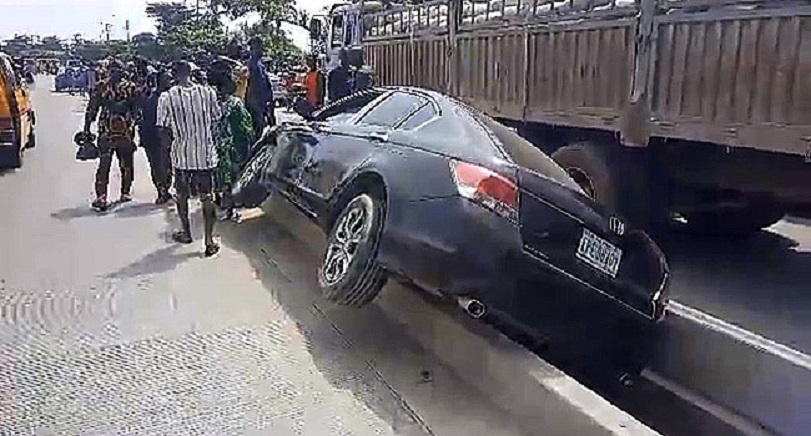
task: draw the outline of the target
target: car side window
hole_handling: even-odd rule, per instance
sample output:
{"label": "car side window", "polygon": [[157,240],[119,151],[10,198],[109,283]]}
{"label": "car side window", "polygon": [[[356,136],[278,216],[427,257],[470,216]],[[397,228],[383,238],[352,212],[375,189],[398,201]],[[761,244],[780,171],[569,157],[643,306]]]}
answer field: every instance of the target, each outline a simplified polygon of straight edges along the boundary
{"label": "car side window", "polygon": [[380,96],[380,92],[364,92],[348,97],[343,101],[340,101],[336,104],[325,107],[321,112],[316,114],[316,119],[319,121],[334,123],[345,122],[355,114],[359,112],[376,98]]}
{"label": "car side window", "polygon": [[391,128],[428,102],[426,99],[417,95],[403,92],[396,92],[386,99],[364,115],[360,122],[369,125],[387,127]]}
{"label": "car side window", "polygon": [[399,126],[396,128],[403,130],[413,130],[421,126],[434,118],[438,115],[436,110],[432,104],[428,103],[410,116]]}

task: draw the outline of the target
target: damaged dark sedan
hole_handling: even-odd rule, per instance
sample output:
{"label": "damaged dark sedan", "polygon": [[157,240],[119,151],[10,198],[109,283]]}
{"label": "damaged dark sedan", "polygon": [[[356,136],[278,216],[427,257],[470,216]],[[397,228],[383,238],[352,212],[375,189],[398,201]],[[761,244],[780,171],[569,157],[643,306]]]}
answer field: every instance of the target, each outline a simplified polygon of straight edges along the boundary
{"label": "damaged dark sedan", "polygon": [[[548,156],[509,129],[471,107],[439,93],[416,88],[374,88],[340,100],[315,113],[303,113],[306,121],[279,125],[258,142],[234,195],[256,205],[269,194],[282,195],[323,228],[329,239],[317,275],[327,299],[343,305],[362,306],[374,300],[390,275],[456,300],[475,318],[489,312],[550,335],[570,339],[576,334],[588,342],[602,334],[612,336],[654,325],[662,318],[668,301],[668,266],[660,250],[645,232],[630,227],[623,219],[595,202]],[[612,341],[634,349],[636,335],[629,340]]]}

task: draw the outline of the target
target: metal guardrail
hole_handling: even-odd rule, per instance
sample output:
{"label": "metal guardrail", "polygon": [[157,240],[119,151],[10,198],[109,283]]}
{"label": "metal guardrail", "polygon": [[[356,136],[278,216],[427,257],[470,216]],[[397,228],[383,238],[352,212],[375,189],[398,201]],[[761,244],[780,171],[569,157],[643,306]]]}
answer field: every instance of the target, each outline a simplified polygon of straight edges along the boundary
{"label": "metal guardrail", "polygon": [[451,0],[434,0],[417,5],[405,6],[398,6],[381,12],[365,15],[363,19],[364,38],[381,38],[411,35],[425,31],[434,32],[432,33],[448,31],[450,13],[449,9]]}
{"label": "metal guardrail", "polygon": [[[637,16],[640,12],[640,4],[647,0],[462,0],[458,2],[459,11],[454,11],[454,0],[433,0],[418,5],[397,6],[378,12],[364,15],[364,37],[371,40],[413,36],[423,34],[444,34],[454,27],[462,31],[479,28],[520,24],[535,24],[594,19],[609,19]],[[733,9],[742,11],[763,10],[793,6],[811,6],[811,0],[650,0],[657,2],[657,14],[690,14]]]}

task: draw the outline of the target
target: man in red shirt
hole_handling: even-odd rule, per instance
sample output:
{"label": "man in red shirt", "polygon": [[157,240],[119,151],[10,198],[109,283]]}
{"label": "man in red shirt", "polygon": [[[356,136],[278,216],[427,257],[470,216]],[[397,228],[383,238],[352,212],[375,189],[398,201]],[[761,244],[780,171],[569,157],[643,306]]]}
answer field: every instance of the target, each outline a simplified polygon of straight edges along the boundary
{"label": "man in red shirt", "polygon": [[318,68],[317,60],[313,55],[307,58],[306,62],[308,70],[304,78],[304,84],[306,92],[306,98],[309,104],[314,108],[318,108],[323,105],[324,95],[324,75]]}

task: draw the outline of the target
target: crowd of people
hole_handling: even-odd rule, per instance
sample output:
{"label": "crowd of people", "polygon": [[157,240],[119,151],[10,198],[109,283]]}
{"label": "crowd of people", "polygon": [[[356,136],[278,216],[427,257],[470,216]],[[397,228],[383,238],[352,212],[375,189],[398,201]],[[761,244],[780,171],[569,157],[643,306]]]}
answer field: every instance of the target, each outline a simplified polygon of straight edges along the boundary
{"label": "crowd of people", "polygon": [[[220,249],[213,237],[213,229],[219,213],[221,219],[240,219],[230,193],[248,159],[252,145],[275,120],[274,86],[263,59],[264,54],[261,39],[255,38],[249,41],[246,56],[242,47],[232,43],[225,51],[227,56],[195,58],[195,62],[181,60],[168,64],[152,64],[143,59],[122,60],[108,59],[91,67],[94,74],[88,88],[90,96],[81,137],[97,139],[93,156],[99,156],[95,179],[95,197],[91,207],[98,212],[105,212],[115,205],[132,201],[131,191],[134,178],[134,156],[138,144],[144,149],[148,158],[157,204],[166,204],[175,198],[181,226],[172,236],[179,243],[192,243],[188,202],[191,197],[199,197],[203,205],[205,255],[212,256]],[[341,64],[324,76],[315,57],[305,59],[305,70],[286,85],[301,91],[299,96],[287,95],[288,100],[295,98],[310,111],[371,85],[371,76],[350,65],[346,53],[341,53]],[[122,179],[120,197],[112,203],[108,197],[109,177],[114,158],[118,161]],[[97,136],[91,133],[93,123],[97,123]]]}
{"label": "crowd of people", "polygon": [[[212,256],[220,250],[212,234],[219,210],[223,211],[223,218],[237,218],[229,190],[248,158],[251,145],[266,127],[275,123],[273,92],[268,73],[262,61],[263,53],[261,41],[253,38],[248,45],[250,54],[245,64],[237,58],[221,57],[212,60],[203,68],[186,60],[178,60],[169,65],[151,65],[142,59],[128,64],[115,59],[106,61],[99,81],[92,91],[86,111],[83,134],[90,137],[94,122],[97,126],[98,165],[95,180],[95,198],[91,207],[98,212],[106,212],[113,205],[132,201],[132,186],[134,179],[134,155],[138,144],[146,151],[156,194],[155,204],[166,204],[172,200],[170,189],[173,185],[181,227],[172,235],[175,241],[186,244],[193,242],[189,219],[189,198],[196,196],[200,198],[203,210],[205,255]],[[109,175],[114,158],[118,161],[122,179],[120,197],[113,203],[108,198]]]}

